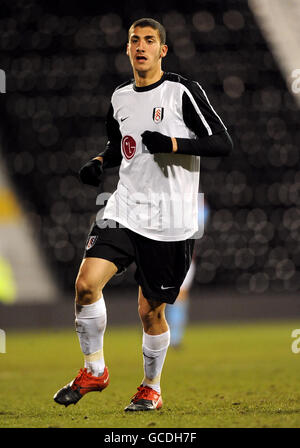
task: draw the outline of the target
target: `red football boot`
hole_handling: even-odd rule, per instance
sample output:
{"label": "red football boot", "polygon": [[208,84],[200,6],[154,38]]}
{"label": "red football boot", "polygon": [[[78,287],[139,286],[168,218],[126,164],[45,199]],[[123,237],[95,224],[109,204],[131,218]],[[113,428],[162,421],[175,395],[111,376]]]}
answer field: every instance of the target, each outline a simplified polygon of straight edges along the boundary
{"label": "red football boot", "polygon": [[86,368],[80,370],[76,378],[57,392],[53,397],[55,402],[59,404],[67,406],[71,404],[76,404],[86,393],[94,391],[101,391],[105,389],[109,384],[109,372],[106,366],[103,375],[99,377],[94,376],[88,372]]}
{"label": "red football boot", "polygon": [[125,409],[125,411],[145,411],[159,409],[161,408],[163,403],[161,395],[151,388],[147,386],[140,386],[137,393],[133,396],[131,402]]}

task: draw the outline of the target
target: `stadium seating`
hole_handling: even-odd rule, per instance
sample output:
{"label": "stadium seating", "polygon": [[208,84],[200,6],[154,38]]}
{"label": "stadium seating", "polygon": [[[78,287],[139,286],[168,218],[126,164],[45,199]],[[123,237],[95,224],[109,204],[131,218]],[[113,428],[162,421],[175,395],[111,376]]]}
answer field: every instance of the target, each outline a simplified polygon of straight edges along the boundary
{"label": "stadium seating", "polygon": [[[205,234],[197,245],[197,262],[196,283],[201,284],[235,285],[240,292],[264,293],[268,290],[294,292],[300,289],[300,194],[300,181],[298,141],[299,111],[284,82],[274,59],[260,32],[247,3],[234,0],[226,2],[227,7],[211,2],[190,2],[191,8],[174,9],[173,2],[167,0],[161,10],[158,2],[153,2],[152,10],[134,10],[124,6],[105,10],[99,6],[96,14],[91,13],[91,6],[83,13],[83,7],[58,8],[58,2],[19,1],[6,3],[1,13],[0,34],[1,67],[7,75],[7,94],[1,96],[1,119],[7,165],[33,228],[51,268],[55,271],[62,287],[72,292],[89,227],[98,210],[95,188],[80,185],[77,173],[81,165],[103,148],[106,140],[104,122],[111,95],[115,87],[131,77],[131,68],[125,52],[128,26],[133,20],[146,14],[161,20],[166,27],[169,49],[163,68],[196,79],[204,87],[212,104],[226,124],[234,142],[234,150],[227,159],[202,159],[201,186],[210,208],[210,217]],[[112,191],[117,181],[117,170],[112,170],[106,174],[102,191]],[[121,281],[130,284],[130,274]]]}

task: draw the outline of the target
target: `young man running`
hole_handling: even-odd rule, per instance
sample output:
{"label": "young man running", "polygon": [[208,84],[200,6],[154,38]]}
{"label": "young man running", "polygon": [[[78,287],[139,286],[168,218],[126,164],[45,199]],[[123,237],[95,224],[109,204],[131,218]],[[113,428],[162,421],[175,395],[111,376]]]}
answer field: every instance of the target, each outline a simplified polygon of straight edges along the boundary
{"label": "young man running", "polygon": [[117,273],[124,271],[134,260],[137,267],[135,278],[139,286],[138,309],[143,328],[142,346],[144,365],[144,379],[125,411],[144,411],[162,408],[160,378],[170,340],[170,334],[164,311],[167,303],[174,303],[191,262],[194,241],[192,237],[197,230],[199,173],[200,169],[200,156],[223,156],[229,153],[232,143],[224,125],[210,104],[201,86],[176,74],[163,72],[161,63],[168,51],[164,26],[152,19],[139,19],[129,28],[127,51],[132,67],[134,79],[118,87],[113,93],[107,119],[108,142],[103,152],[85,165],[80,172],[81,181],[88,184],[99,186],[104,168],[120,165],[118,187],[107,203],[102,216],[98,216],[88,238],[82,263],[76,280],[75,323],[85,362],[77,377],[55,394],[54,399],[57,403],[67,406],[78,402],[87,392],[104,390],[109,384],[109,373],[104,361],[103,338],[106,326],[106,309],[102,291],[107,282]]}

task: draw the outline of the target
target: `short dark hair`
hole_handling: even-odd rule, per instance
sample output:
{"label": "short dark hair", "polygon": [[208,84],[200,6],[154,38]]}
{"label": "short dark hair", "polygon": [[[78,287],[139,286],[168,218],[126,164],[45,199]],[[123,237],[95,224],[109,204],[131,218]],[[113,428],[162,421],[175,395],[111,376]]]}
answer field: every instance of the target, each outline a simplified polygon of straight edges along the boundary
{"label": "short dark hair", "polygon": [[151,18],[143,18],[136,20],[130,27],[128,31],[128,39],[129,41],[130,34],[134,28],[139,27],[150,27],[156,30],[158,30],[159,35],[161,44],[164,45],[166,42],[166,31],[163,25],[157,21]]}

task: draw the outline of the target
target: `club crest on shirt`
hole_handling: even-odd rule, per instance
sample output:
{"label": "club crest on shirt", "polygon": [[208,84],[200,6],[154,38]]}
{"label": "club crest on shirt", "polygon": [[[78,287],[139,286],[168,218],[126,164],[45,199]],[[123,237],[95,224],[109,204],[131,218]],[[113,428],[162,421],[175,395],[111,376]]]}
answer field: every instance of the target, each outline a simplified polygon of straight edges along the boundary
{"label": "club crest on shirt", "polygon": [[154,108],[153,109],[153,120],[155,123],[159,123],[163,120],[164,112],[164,108],[162,107],[156,107]]}
{"label": "club crest on shirt", "polygon": [[86,245],[86,250],[88,250],[93,247],[98,237],[99,236],[90,236]]}

